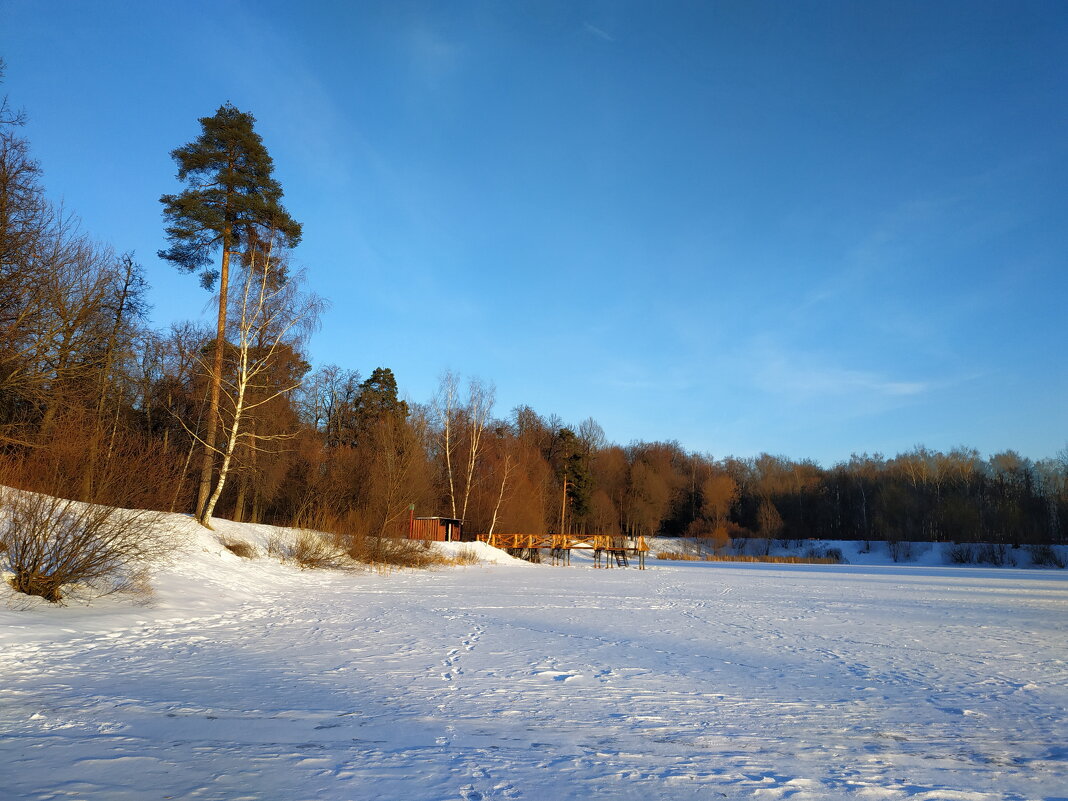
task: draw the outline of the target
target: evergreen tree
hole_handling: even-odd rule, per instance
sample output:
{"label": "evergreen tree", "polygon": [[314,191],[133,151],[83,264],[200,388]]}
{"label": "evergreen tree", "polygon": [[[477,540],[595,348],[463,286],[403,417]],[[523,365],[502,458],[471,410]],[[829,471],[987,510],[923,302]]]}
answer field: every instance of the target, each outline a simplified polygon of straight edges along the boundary
{"label": "evergreen tree", "polygon": [[561,428],[558,433],[560,444],[560,465],[561,481],[566,483],[566,507],[565,520],[571,520],[569,527],[565,521],[565,527],[574,530],[584,530],[591,508],[591,498],[594,487],[588,453],[583,443],[570,428]]}
{"label": "evergreen tree", "polygon": [[399,399],[396,379],[391,369],[379,367],[374,369],[370,377],[361,383],[358,397],[355,405],[354,414],[358,438],[365,438],[381,422],[392,420],[403,422],[408,417],[409,411],[407,403]]}
{"label": "evergreen tree", "polygon": [[[192,142],[171,152],[178,167],[177,178],[187,185],[183,193],[161,196],[170,248],[158,254],[184,271],[200,273],[202,285],[210,289],[219,280],[219,306],[210,399],[196,512],[198,516],[208,500],[215,458],[225,335],[230,256],[259,241],[279,237],[288,248],[298,245],[302,229],[280,203],[283,193],[279,182],[272,177],[273,162],[254,127],[255,118],[228,103],[220,107],[214,116],[201,118],[202,133]],[[215,253],[222,250],[219,270],[213,268]]]}

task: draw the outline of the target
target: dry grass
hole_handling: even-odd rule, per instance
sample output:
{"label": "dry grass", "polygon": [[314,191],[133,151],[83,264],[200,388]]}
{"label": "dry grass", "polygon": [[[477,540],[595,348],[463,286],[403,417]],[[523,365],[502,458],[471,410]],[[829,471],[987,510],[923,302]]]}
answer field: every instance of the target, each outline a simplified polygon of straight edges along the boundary
{"label": "dry grass", "polygon": [[288,556],[290,550],[290,546],[287,540],[279,533],[274,533],[268,536],[266,547],[266,552],[269,557],[276,558],[284,561]]}
{"label": "dry grass", "polygon": [[334,544],[315,532],[305,530],[298,532],[290,550],[289,559],[297,564],[303,569],[320,569],[345,567],[346,554],[337,548]]}
{"label": "dry grass", "polygon": [[259,553],[253,544],[247,541],[234,538],[221,539],[221,544],[228,550],[236,556],[247,559],[253,559],[258,557]]}
{"label": "dry grass", "polygon": [[301,530],[290,540],[279,532],[268,539],[267,547],[268,555],[297,564],[304,569],[343,568],[364,565],[380,571],[407,568],[427,568],[452,565],[474,564],[480,561],[473,551],[465,549],[454,555],[446,555],[433,548],[429,542],[394,538],[331,536],[308,530]]}
{"label": "dry grass", "polygon": [[451,563],[457,565],[473,565],[481,563],[481,559],[473,549],[466,547],[461,547],[451,558]]}
{"label": "dry grass", "polygon": [[663,560],[686,561],[726,562],[789,564],[839,564],[840,560],[833,557],[766,556],[732,555],[726,554],[697,556],[692,554],[677,552],[657,552],[656,558]]}
{"label": "dry grass", "polygon": [[305,522],[314,521],[316,529],[303,528],[295,543],[287,541],[281,532],[270,536],[267,543],[268,555],[287,561],[295,561],[303,567],[350,567],[361,565],[383,572],[406,568],[423,569],[444,566],[478,564],[481,560],[471,548],[460,549],[456,554],[444,554],[436,549],[427,541],[375,536],[365,533],[365,529],[353,516],[337,517],[321,511],[316,514],[302,517]]}
{"label": "dry grass", "polygon": [[656,558],[660,560],[685,561],[701,561],[703,560],[701,556],[696,554],[680,552],[673,552],[664,551],[656,553]]}
{"label": "dry grass", "polygon": [[426,568],[454,564],[451,558],[437,551],[428,541],[372,537],[350,539],[346,550],[351,558],[378,569],[409,568]]}
{"label": "dry grass", "polygon": [[[445,554],[437,550],[427,541],[375,535],[381,528],[373,525],[354,510],[343,513],[320,507],[310,507],[294,518],[291,524],[294,528],[324,532],[321,536],[329,539],[335,549],[344,554],[350,564],[359,564],[381,571],[410,568],[422,569],[444,566],[478,564],[481,560],[471,548],[460,549],[457,554]],[[275,536],[268,541],[268,553],[283,550]]]}
{"label": "dry grass", "polygon": [[335,545],[333,541],[316,532],[308,530],[299,530],[288,536],[280,532],[271,535],[267,542],[267,555],[285,562],[293,563],[304,569],[338,569],[351,567],[351,561],[345,552]]}

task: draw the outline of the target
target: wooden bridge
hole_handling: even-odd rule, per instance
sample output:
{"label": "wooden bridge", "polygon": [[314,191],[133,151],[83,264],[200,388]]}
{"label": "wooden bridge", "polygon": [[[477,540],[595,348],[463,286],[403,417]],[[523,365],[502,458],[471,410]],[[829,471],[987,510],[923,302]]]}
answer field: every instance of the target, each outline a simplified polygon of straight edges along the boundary
{"label": "wooden bridge", "polygon": [[593,550],[596,567],[607,567],[617,566],[628,567],[630,558],[636,558],[638,567],[643,570],[645,566],[645,556],[649,548],[643,536],[632,537],[603,535],[578,536],[570,535],[555,535],[499,534],[495,533],[490,535],[477,535],[478,540],[530,561],[541,562],[541,550],[548,550],[553,564],[570,565],[571,550]]}

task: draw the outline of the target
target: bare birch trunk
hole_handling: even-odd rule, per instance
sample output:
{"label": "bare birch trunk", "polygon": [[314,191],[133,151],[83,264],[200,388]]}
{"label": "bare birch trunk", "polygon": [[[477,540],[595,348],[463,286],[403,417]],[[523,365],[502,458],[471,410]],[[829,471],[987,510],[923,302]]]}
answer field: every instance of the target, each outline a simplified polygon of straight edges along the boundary
{"label": "bare birch trunk", "polygon": [[494,509],[488,533],[492,537],[495,529],[506,488],[507,483],[514,466],[511,462],[509,454],[505,456],[504,468],[498,496]]}
{"label": "bare birch trunk", "polygon": [[226,340],[227,304],[231,232],[228,225],[224,233],[222,259],[220,274],[220,295],[214,358],[211,379],[211,392],[204,443],[204,449],[196,509],[197,518],[204,526],[209,516],[203,513],[210,492],[216,452],[216,440],[220,409],[220,402],[223,367],[223,352]]}

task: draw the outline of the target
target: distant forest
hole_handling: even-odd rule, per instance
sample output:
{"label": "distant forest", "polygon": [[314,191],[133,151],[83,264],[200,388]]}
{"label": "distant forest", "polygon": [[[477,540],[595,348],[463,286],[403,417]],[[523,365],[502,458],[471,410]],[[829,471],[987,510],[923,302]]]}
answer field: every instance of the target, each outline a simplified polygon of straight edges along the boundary
{"label": "distant forest", "polygon": [[390,368],[378,366],[366,376],[344,366],[311,367],[306,345],[322,307],[287,261],[302,232],[281,204],[282,193],[250,116],[228,106],[201,120],[201,137],[171,153],[176,163],[179,193],[162,197],[161,257],[200,278],[219,300],[218,323],[209,328],[191,322],[156,331],[148,323],[147,283],[138,261],[92,239],[69,211],[47,201],[40,170],[21,131],[22,116],[5,101],[0,112],[0,483],[100,503],[194,513],[205,523],[211,515],[357,535],[403,535],[410,515],[458,517],[468,533],[584,533],[707,537],[721,546],[743,537],[755,543],[814,538],[899,542],[922,541],[991,542],[1007,545],[1064,543],[1068,524],[1068,453],[1035,463],[1010,451],[985,458],[965,447],[946,453],[919,448],[891,457],[861,455],[830,467],[763,454],[754,458],[713,458],[668,442],[609,443],[593,418],[572,425],[524,406],[496,415],[491,384],[446,373],[435,396],[423,405],[403,401]]}

